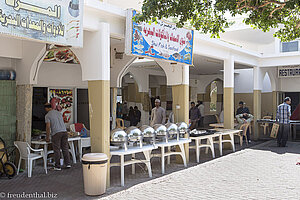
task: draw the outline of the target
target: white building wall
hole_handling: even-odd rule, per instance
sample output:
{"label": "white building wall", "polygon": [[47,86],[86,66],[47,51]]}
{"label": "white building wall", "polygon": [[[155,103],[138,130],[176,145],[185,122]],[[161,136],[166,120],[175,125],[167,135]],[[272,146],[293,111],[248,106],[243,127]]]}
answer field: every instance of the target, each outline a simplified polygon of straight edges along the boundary
{"label": "white building wall", "polygon": [[16,70],[16,59],[10,58],[0,57],[0,70]]}
{"label": "white building wall", "polygon": [[37,87],[49,87],[70,88],[76,88],[74,87],[83,88],[87,88],[88,86],[87,81],[82,81],[82,79],[81,68],[79,64],[66,64],[54,62],[43,62],[38,75],[38,81],[37,85],[34,86]]}
{"label": "white building wall", "polygon": [[300,90],[299,85],[300,87],[300,78],[297,78],[293,77],[291,78],[281,78],[280,81],[280,91],[285,92],[299,92]]}

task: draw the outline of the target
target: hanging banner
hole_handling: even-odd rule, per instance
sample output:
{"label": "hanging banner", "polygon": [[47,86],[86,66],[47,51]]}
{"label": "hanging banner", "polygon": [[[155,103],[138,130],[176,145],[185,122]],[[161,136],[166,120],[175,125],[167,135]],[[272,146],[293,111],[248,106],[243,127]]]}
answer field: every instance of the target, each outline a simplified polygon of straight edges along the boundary
{"label": "hanging banner", "polygon": [[298,65],[296,66],[292,66],[282,67],[278,67],[278,78],[283,78],[287,77],[285,78],[294,77],[300,77],[300,66]]}
{"label": "hanging banner", "polygon": [[73,114],[73,91],[70,89],[49,89],[49,102],[51,105],[52,109],[56,110],[62,113],[63,118],[66,125],[70,125],[70,124],[74,123]]}
{"label": "hanging banner", "polygon": [[83,47],[83,29],[82,25],[83,13],[83,0],[53,0],[49,1],[33,0],[2,0],[0,3],[0,33],[23,38],[30,39],[61,45],[79,47]]}
{"label": "hanging banner", "polygon": [[136,23],[133,19],[137,12],[137,11],[130,9],[127,10],[126,27],[126,33],[125,50],[126,54],[131,55],[144,56],[158,59],[162,59],[192,65],[193,63],[193,46],[194,34],[193,30],[182,28],[178,28],[173,24],[168,23],[159,19],[157,23],[151,23],[151,24],[144,22],[140,23]]}

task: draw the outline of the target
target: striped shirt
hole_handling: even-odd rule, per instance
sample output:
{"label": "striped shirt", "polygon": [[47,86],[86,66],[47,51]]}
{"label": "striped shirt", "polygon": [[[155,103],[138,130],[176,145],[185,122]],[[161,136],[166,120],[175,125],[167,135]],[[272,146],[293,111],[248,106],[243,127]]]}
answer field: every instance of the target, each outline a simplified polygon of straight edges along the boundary
{"label": "striped shirt", "polygon": [[277,121],[280,123],[287,124],[289,123],[291,114],[291,106],[284,102],[285,103],[280,104],[277,109],[276,120]]}

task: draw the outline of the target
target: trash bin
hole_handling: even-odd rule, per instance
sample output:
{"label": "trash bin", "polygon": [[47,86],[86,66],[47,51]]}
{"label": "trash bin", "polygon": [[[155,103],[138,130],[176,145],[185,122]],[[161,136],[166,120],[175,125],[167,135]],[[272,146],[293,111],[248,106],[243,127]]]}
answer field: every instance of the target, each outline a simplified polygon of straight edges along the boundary
{"label": "trash bin", "polygon": [[91,195],[91,196],[104,194],[106,189],[107,164],[108,158],[106,154],[102,153],[89,153],[84,155],[83,154],[82,163],[83,172],[84,186],[84,190],[86,195]]}

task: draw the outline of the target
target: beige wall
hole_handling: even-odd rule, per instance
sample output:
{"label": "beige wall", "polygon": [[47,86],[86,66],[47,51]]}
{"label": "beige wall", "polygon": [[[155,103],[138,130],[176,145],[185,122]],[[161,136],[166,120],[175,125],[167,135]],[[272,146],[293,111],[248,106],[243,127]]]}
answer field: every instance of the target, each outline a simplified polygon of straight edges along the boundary
{"label": "beige wall", "polygon": [[[261,96],[261,113],[262,117],[266,115],[271,115],[273,112],[273,107],[272,109],[273,103],[272,94],[271,92],[269,93],[262,93]],[[252,113],[253,115],[253,93],[235,93],[235,112],[238,107],[239,100],[245,102],[247,107],[249,108],[251,114]]]}

